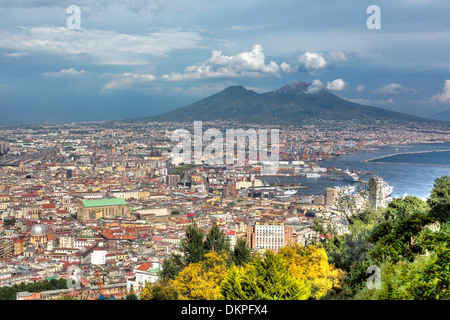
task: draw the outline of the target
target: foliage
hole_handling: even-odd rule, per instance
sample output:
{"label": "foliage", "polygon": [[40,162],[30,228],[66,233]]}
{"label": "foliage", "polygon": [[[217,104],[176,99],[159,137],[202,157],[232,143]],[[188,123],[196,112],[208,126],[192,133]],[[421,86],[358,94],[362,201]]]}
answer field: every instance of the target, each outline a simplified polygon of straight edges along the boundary
{"label": "foliage", "polygon": [[204,247],[207,252],[212,251],[219,252],[223,251],[228,252],[230,251],[230,246],[228,237],[225,235],[224,231],[220,229],[216,222],[214,223],[212,227],[208,233],[207,232],[206,238],[204,243]]}
{"label": "foliage", "polygon": [[300,279],[292,275],[286,262],[281,255],[277,255],[268,250],[264,259],[259,256],[254,257],[251,262],[243,266],[232,266],[223,281],[220,288],[223,299],[228,300],[306,300],[311,294],[310,286],[305,279]]}
{"label": "foliage", "polygon": [[181,255],[176,254],[172,254],[170,258],[164,259],[160,273],[160,278],[165,279],[174,279],[184,267],[184,263],[182,258]]}
{"label": "foliage", "polygon": [[200,226],[199,228],[194,222],[187,227],[185,234],[185,238],[181,240],[180,250],[184,255],[184,260],[185,265],[192,263],[196,263],[201,261],[206,253],[206,251],[203,243],[205,235],[203,230]]}
{"label": "foliage", "polygon": [[239,238],[237,240],[233,250],[232,250],[230,254],[231,263],[237,266],[241,266],[251,261],[252,257],[252,252],[251,248],[247,245],[247,241],[243,239]]}
{"label": "foliage", "polygon": [[328,257],[323,247],[319,245],[305,247],[298,244],[294,244],[280,249],[278,252],[286,261],[292,275],[299,279],[307,280],[311,287],[311,298],[315,299],[319,299],[325,295],[331,288],[340,286],[340,280],[345,273],[341,270],[336,268],[328,263]]}
{"label": "foliage", "polygon": [[430,213],[437,221],[441,222],[445,222],[450,220],[450,176],[442,176],[442,177],[435,179],[434,186],[432,190],[429,198],[428,203],[430,207]]}
{"label": "foliage", "polygon": [[173,284],[173,279],[161,279],[154,283],[146,283],[140,295],[140,300],[177,300],[179,295],[176,289]]}
{"label": "foliage", "polygon": [[219,286],[227,271],[226,265],[227,255],[223,253],[210,252],[205,255],[205,259],[200,262],[190,264],[183,270],[180,273],[173,282],[174,287],[178,291],[180,300],[218,300],[220,297],[220,288]]}
{"label": "foliage", "polygon": [[37,282],[25,284],[24,282],[20,283],[19,285],[15,284],[10,287],[0,287],[0,300],[16,300],[16,294],[19,292],[37,292],[63,289],[67,289],[67,279],[54,279],[48,280],[46,279],[41,282]]}

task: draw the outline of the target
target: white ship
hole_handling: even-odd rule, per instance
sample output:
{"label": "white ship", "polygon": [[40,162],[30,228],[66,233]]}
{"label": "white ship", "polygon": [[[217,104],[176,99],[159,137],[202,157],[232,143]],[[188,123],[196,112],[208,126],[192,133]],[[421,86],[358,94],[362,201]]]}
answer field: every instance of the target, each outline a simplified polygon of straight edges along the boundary
{"label": "white ship", "polygon": [[355,173],[350,172],[347,167],[347,169],[344,173],[343,175],[344,179],[345,180],[353,182],[357,182],[359,180],[359,176]]}
{"label": "white ship", "polygon": [[284,190],[284,194],[289,195],[293,195],[297,194],[297,190],[293,189],[287,189],[289,190]]}
{"label": "white ship", "polygon": [[321,176],[320,174],[313,172],[309,173],[306,173],[306,178],[320,178]]}

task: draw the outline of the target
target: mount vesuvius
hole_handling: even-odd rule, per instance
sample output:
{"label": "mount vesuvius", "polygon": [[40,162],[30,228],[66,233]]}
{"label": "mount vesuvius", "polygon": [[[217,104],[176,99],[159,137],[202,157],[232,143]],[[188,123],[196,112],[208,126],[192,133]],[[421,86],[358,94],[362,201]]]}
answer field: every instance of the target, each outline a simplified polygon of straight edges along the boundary
{"label": "mount vesuvius", "polygon": [[430,122],[430,119],[426,119],[416,116],[375,107],[354,103],[341,98],[323,88],[319,89],[313,87],[311,83],[301,82],[296,82],[287,85],[277,90],[260,94],[240,86],[232,86],[206,98],[184,107],[165,113],[145,118],[137,119],[141,121],[160,122],[172,121],[177,122],[208,121],[235,121],[243,123],[270,124],[296,124],[307,121],[312,121],[321,119],[330,120],[391,120],[413,122]]}

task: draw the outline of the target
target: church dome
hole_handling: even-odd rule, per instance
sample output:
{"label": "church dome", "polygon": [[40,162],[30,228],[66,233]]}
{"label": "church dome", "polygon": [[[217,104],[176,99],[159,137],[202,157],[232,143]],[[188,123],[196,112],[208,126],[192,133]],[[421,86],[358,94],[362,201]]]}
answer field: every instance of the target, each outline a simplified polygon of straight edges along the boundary
{"label": "church dome", "polygon": [[46,226],[40,224],[36,224],[32,227],[31,234],[33,236],[46,236]]}

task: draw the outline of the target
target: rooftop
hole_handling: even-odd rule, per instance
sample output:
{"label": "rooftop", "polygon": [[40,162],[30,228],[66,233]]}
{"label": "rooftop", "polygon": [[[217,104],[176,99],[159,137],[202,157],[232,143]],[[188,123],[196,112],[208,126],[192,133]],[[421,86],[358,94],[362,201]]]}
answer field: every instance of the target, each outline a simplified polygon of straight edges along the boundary
{"label": "rooftop", "polygon": [[87,208],[92,207],[111,206],[118,205],[127,205],[125,199],[119,198],[115,198],[113,199],[102,199],[90,200],[86,200],[82,201],[83,205]]}

